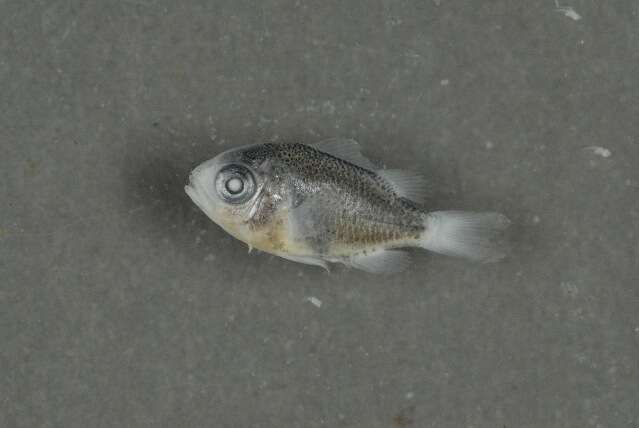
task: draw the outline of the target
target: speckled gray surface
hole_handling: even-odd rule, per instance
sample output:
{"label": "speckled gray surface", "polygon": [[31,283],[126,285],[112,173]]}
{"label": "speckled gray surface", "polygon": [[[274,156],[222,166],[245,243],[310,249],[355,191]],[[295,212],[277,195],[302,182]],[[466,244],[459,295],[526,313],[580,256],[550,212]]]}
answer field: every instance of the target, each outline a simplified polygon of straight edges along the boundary
{"label": "speckled gray surface", "polygon": [[[0,202],[0,368],[0,425],[4,427],[170,426],[261,427],[626,427],[639,426],[639,173],[639,2],[564,0],[582,18],[556,10],[554,1],[214,1],[66,1],[0,1]],[[392,166],[426,170],[437,186],[432,208],[494,209],[507,213],[515,223],[513,254],[501,264],[479,266],[420,252],[412,270],[388,279],[340,269],[332,274],[262,254],[247,254],[246,246],[230,238],[196,209],[182,190],[191,167],[227,148],[264,140],[312,142],[330,136],[355,137],[370,155]]]}

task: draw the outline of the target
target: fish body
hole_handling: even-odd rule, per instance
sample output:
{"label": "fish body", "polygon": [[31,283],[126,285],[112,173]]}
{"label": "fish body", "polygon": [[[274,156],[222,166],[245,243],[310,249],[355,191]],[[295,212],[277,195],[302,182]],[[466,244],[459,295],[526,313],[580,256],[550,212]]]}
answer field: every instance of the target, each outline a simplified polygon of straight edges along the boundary
{"label": "fish body", "polygon": [[232,235],[254,248],[296,261],[328,268],[328,263],[340,263],[374,273],[400,271],[408,265],[409,257],[403,248],[420,247],[443,253],[486,261],[500,259],[504,254],[491,238],[508,225],[508,219],[497,213],[429,212],[422,206],[428,183],[420,176],[409,171],[380,169],[362,155],[358,144],[354,140],[332,139],[313,145],[295,143],[253,145],[227,151],[197,167],[191,174],[189,183],[185,188],[188,195],[211,219]]}

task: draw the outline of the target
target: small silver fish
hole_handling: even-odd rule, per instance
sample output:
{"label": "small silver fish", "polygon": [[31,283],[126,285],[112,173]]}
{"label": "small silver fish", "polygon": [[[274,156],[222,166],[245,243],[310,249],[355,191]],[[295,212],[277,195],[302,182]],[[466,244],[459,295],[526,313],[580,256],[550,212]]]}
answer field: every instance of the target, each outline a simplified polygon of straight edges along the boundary
{"label": "small silver fish", "polygon": [[403,248],[420,247],[439,253],[483,261],[497,261],[505,255],[495,239],[510,223],[504,215],[490,212],[479,213],[455,211],[428,212],[423,205],[427,184],[421,176],[412,172],[393,169],[380,169],[362,155],[359,145],[354,140],[332,139],[313,145],[295,144],[267,144],[247,146],[227,151],[195,168],[185,191],[207,216],[233,236],[254,248],[294,261],[323,267],[328,270],[329,263],[339,263],[373,273],[397,272],[406,268],[411,258]]}

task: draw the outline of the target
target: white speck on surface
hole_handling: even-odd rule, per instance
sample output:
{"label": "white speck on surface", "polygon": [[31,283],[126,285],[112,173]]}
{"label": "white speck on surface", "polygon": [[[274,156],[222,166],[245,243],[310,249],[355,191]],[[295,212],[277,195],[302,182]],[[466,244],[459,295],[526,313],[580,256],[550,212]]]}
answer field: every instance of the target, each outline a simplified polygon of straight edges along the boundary
{"label": "white speck on surface", "polygon": [[577,308],[577,309],[569,311],[569,314],[571,318],[576,321],[583,321],[587,318],[588,314],[586,312],[583,308]]}
{"label": "white speck on surface", "polygon": [[406,399],[410,400],[414,398],[415,394],[412,392],[408,392],[408,394],[407,392],[405,396],[406,398]]}
{"label": "white speck on surface", "polygon": [[335,113],[336,109],[335,105],[330,101],[325,101],[322,106],[324,111],[328,114],[331,115]]}
{"label": "white speck on surface", "polygon": [[450,80],[448,79],[443,79],[440,81],[440,85],[443,86],[448,86],[450,84]]}
{"label": "white speck on surface", "polygon": [[634,329],[635,333],[639,333],[639,326],[636,326],[638,327],[634,327],[636,328]]}
{"label": "white speck on surface", "polygon": [[494,143],[491,141],[486,141],[484,144],[485,148],[488,150],[492,150],[494,147]]}
{"label": "white speck on surface", "polygon": [[583,352],[579,352],[575,354],[574,357],[579,363],[583,363],[582,364],[587,362],[587,357]]}
{"label": "white speck on surface", "polygon": [[609,149],[599,146],[590,146],[585,149],[592,151],[591,152],[594,154],[600,156],[604,158],[609,158],[612,154],[612,153]]}
{"label": "white speck on surface", "polygon": [[576,285],[568,281],[564,281],[566,282],[561,282],[560,286],[565,296],[572,297],[572,298],[576,297],[578,293],[578,289]]}
{"label": "white speck on surface", "polygon": [[560,6],[558,0],[555,0],[555,4],[556,8],[557,11],[563,14],[567,17],[573,19],[573,20],[578,21],[582,19],[581,15],[580,15],[576,12],[574,8],[567,6]]}
{"label": "white speck on surface", "polygon": [[319,299],[315,297],[311,296],[312,297],[308,297],[306,300],[318,308],[320,308],[322,305],[322,301]]}
{"label": "white speck on surface", "polygon": [[205,256],[204,260],[208,262],[214,261],[216,258],[216,256],[212,253],[210,253]]}
{"label": "white speck on surface", "polygon": [[267,125],[271,123],[277,123],[277,121],[275,120],[261,115],[259,118],[258,125],[259,126],[263,126]]}
{"label": "white speck on surface", "polygon": [[540,217],[536,215],[534,216],[533,216],[532,220],[533,224],[539,224],[541,221]]}

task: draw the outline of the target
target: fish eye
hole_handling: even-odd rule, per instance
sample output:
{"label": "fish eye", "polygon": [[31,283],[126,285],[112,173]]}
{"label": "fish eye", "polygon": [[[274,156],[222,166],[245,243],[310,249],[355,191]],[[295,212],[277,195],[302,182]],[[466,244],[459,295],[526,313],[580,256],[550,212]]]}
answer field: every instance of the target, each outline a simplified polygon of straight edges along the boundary
{"label": "fish eye", "polygon": [[253,175],[246,167],[239,165],[227,165],[218,172],[216,179],[216,191],[227,203],[238,204],[245,202],[251,198],[255,192],[255,181]]}

